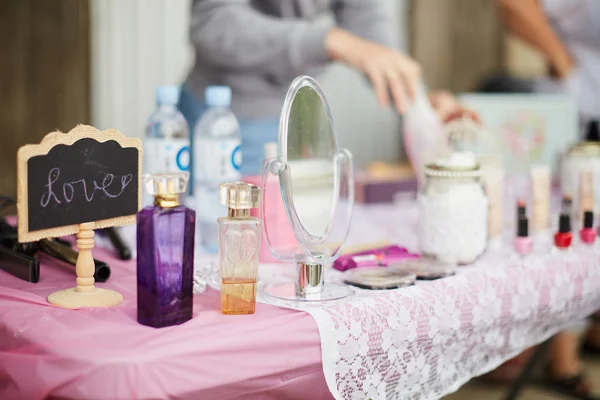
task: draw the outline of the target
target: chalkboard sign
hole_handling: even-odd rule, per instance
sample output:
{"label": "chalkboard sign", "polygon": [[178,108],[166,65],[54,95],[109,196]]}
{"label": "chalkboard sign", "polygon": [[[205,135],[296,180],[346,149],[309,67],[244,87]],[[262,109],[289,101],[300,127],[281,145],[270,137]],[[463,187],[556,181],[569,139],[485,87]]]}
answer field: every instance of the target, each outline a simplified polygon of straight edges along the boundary
{"label": "chalkboard sign", "polygon": [[127,224],[135,222],[135,216],[141,205],[141,182],[140,178],[142,150],[140,140],[126,137],[116,130],[100,131],[93,127],[80,125],[68,133],[57,132],[49,133],[38,145],[27,145],[19,149],[17,170],[18,176],[18,234],[20,242],[35,241],[43,238],[62,236],[79,232],[79,223],[94,222],[94,229]]}

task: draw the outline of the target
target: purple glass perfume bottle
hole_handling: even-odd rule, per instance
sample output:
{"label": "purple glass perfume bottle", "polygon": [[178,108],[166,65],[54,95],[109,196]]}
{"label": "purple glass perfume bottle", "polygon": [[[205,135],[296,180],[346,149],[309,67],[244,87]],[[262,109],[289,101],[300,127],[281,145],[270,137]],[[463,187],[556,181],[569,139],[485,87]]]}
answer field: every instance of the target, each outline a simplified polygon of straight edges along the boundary
{"label": "purple glass perfume bottle", "polygon": [[138,323],[156,328],[180,324],[192,318],[193,306],[193,272],[195,221],[195,211],[179,204],[179,195],[186,192],[189,176],[189,172],[177,172],[160,174],[144,175],[143,180],[147,191],[155,197],[154,204],[143,209],[137,214],[137,281]]}

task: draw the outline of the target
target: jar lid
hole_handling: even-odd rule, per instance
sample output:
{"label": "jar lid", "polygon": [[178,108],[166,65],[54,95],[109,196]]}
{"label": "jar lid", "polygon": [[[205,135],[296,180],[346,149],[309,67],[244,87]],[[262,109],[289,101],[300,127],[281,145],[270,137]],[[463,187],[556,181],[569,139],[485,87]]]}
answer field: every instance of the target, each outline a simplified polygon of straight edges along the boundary
{"label": "jar lid", "polygon": [[479,125],[471,118],[467,116],[463,116],[462,118],[457,118],[445,124],[444,129],[449,143],[452,148],[462,151],[467,149],[460,148],[467,143],[472,144],[477,144],[478,140],[482,140],[481,137],[483,131],[480,125]]}
{"label": "jar lid", "polygon": [[469,177],[478,177],[482,175],[482,171],[478,163],[477,163],[475,155],[471,152],[454,152],[446,159],[442,159],[426,166],[425,171],[426,175],[429,176],[456,178]]}
{"label": "jar lid", "polygon": [[600,156],[600,142],[594,142],[584,141],[573,145],[569,147],[567,153],[570,155],[582,156],[587,157],[593,157]]}

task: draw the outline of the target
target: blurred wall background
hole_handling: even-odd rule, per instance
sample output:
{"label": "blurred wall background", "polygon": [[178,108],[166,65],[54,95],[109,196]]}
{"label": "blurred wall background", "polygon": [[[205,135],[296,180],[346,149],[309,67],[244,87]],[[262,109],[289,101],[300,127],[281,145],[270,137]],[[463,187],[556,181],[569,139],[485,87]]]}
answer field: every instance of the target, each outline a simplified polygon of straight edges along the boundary
{"label": "blurred wall background", "polygon": [[[91,0],[91,11],[92,123],[99,128],[117,127],[128,135],[142,135],[145,121],[154,108],[154,87],[161,85],[182,83],[193,61],[194,53],[188,41],[188,28],[190,0]],[[364,165],[372,159],[396,160],[402,155],[400,120],[393,112],[380,109],[367,81],[359,74],[341,65],[336,65],[323,76],[317,77],[322,85],[330,103],[341,145],[352,150],[358,165]],[[386,0],[386,6],[398,22],[396,35],[402,49],[407,50],[407,2],[403,0]]]}
{"label": "blurred wall background", "polygon": [[[195,56],[188,41],[189,0],[1,0],[0,5],[0,51],[3,56],[0,65],[0,130],[3,140],[0,146],[0,193],[15,194],[16,150],[22,144],[38,142],[47,133],[56,129],[67,131],[79,123],[90,123],[102,129],[115,127],[130,136],[142,136],[146,119],[154,108],[154,88],[160,85],[182,83]],[[545,64],[533,51],[502,32],[495,0],[385,0],[389,13],[396,19],[399,48],[410,53],[421,62],[426,82],[431,88],[452,90],[458,92],[472,90],[484,75],[503,69],[520,76],[534,76],[545,72]],[[319,78],[330,102],[340,143],[352,151],[360,168],[373,160],[402,160],[401,118],[391,111],[380,109],[366,79],[341,65],[336,65]]]}
{"label": "blurred wall background", "polygon": [[16,151],[22,144],[39,142],[45,134],[56,129],[69,130],[77,124],[90,122],[90,77],[89,2],[80,0],[1,0],[0,8],[0,194],[16,195]]}
{"label": "blurred wall background", "polygon": [[410,23],[411,41],[411,53],[421,63],[425,80],[431,89],[443,89],[459,92],[473,90],[482,78],[501,69],[503,61],[503,41],[500,17],[495,0],[411,0],[411,25]]}
{"label": "blurred wall background", "polygon": [[536,50],[502,29],[502,16],[498,9],[496,0],[410,0],[406,8],[409,15],[407,24],[410,34],[410,52],[422,65],[424,78],[431,89],[444,89],[456,92],[466,92],[475,90],[483,78],[495,73],[504,72],[516,77],[525,78],[535,78],[547,73],[547,66],[544,60]]}

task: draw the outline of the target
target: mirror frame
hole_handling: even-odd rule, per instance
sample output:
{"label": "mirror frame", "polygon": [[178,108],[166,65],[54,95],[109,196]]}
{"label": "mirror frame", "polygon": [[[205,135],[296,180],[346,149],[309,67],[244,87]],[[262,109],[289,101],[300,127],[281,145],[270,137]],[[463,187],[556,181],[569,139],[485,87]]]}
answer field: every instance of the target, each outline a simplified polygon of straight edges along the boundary
{"label": "mirror frame", "polygon": [[[333,226],[334,218],[339,198],[339,184],[338,179],[334,179],[333,194],[330,210],[329,221],[323,232],[319,235],[315,235],[307,230],[302,221],[294,203],[292,175],[288,158],[288,148],[289,122],[293,103],[299,91],[303,88],[307,87],[313,90],[317,95],[325,112],[327,117],[332,138],[331,160],[334,164],[334,177],[339,176],[336,160],[337,155],[339,151],[337,140],[333,124],[333,118],[324,94],[319,85],[312,77],[306,76],[299,76],[292,83],[289,88],[284,101],[280,118],[279,133],[279,157],[284,160],[283,171],[287,171],[287,173],[280,174],[280,187],[282,194],[284,206],[291,221],[294,232],[300,232],[302,241],[314,246],[324,243],[330,235]],[[302,228],[300,230],[294,229],[295,226]]]}
{"label": "mirror frame", "polygon": [[[281,114],[279,128],[278,157],[266,160],[263,169],[262,184],[264,189],[269,174],[272,173],[279,177],[279,186],[284,207],[296,239],[305,256],[315,260],[322,254],[314,252],[313,248],[325,243],[334,229],[340,198],[342,170],[346,164],[348,180],[347,197],[350,204],[347,219],[351,218],[354,205],[354,174],[352,156],[348,150],[339,148],[337,136],[334,128],[332,114],[324,94],[316,80],[308,76],[299,76],[291,83],[285,98]],[[305,228],[296,209],[293,199],[293,186],[291,180],[291,173],[288,161],[288,141],[289,119],[293,101],[298,91],[305,87],[309,87],[317,93],[328,118],[332,136],[331,160],[334,164],[334,176],[333,195],[329,220],[326,228],[321,235],[314,235]],[[279,254],[271,247],[264,220],[265,211],[263,202],[261,215],[264,235],[270,251],[275,257],[283,261],[298,261],[298,254],[293,257]],[[342,243],[335,243],[336,248],[330,256],[326,256],[327,261],[332,261],[337,257],[348,234],[351,221],[348,219]]]}
{"label": "mirror frame", "polygon": [[308,76],[298,76],[291,84],[289,88],[284,101],[280,118],[278,139],[279,143],[278,152],[279,156],[287,162],[288,160],[287,154],[289,123],[292,105],[296,95],[303,87],[308,87],[314,90],[317,94],[326,113],[329,123],[331,129],[333,145],[331,156],[334,157],[339,150],[337,138],[333,124],[333,117],[325,96],[322,90],[316,80]]}

